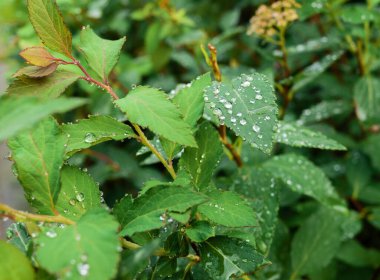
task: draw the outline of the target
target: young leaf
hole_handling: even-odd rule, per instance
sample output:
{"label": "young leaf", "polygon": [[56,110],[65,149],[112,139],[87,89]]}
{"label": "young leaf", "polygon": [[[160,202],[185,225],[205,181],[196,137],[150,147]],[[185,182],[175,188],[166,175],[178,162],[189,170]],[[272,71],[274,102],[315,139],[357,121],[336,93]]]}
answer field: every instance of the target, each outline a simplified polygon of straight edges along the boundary
{"label": "young leaf", "polygon": [[189,189],[177,186],[157,186],[150,189],[133,201],[128,197],[122,199],[114,208],[114,213],[122,225],[121,235],[132,235],[137,232],[141,232],[146,231],[164,226],[164,220],[163,216],[168,212],[184,212],[191,207],[199,204],[203,202],[207,199],[204,195],[190,191]]}
{"label": "young leaf", "polygon": [[23,50],[18,54],[22,57],[22,58],[26,60],[26,62],[35,66],[46,67],[53,63],[55,58],[43,47],[31,47]]}
{"label": "young leaf", "polygon": [[144,86],[140,86],[129,92],[127,96],[115,102],[126,115],[131,122],[148,128],[158,135],[181,145],[196,147],[196,143],[191,131],[190,127],[183,119],[180,112],[176,106],[168,100],[164,92],[157,89]]}
{"label": "young leaf", "polygon": [[196,140],[199,148],[186,148],[180,162],[180,166],[187,170],[198,190],[203,190],[207,189],[212,177],[214,171],[223,153],[223,148],[221,143],[220,143],[218,134],[211,124],[204,122],[200,127],[196,134]]}
{"label": "young leaf", "polygon": [[72,36],[65,24],[59,10],[55,0],[27,0],[29,16],[31,22],[36,32],[41,39],[45,46],[46,46],[52,50],[63,54],[71,58],[72,42]]}
{"label": "young leaf", "polygon": [[19,179],[25,191],[27,199],[31,205],[43,214],[56,214],[55,204],[60,188],[60,170],[64,160],[65,145],[67,140],[63,135],[59,127],[54,118],[50,117],[40,123],[33,130],[21,133],[15,137],[8,140],[8,145],[12,152],[12,158],[14,161]]}
{"label": "young leaf", "polygon": [[294,123],[279,122],[278,128],[275,137],[275,142],[286,144],[291,146],[300,147],[306,147],[322,149],[329,150],[346,150],[345,147],[334,140],[327,137],[323,134],[317,131],[314,131],[302,126],[300,126]]}
{"label": "young leaf", "polygon": [[64,277],[68,279],[81,279],[85,277],[89,279],[100,280],[113,278],[116,274],[119,257],[119,240],[117,234],[118,225],[112,216],[108,214],[106,210],[99,208],[90,210],[75,224],[63,228],[49,229],[45,232],[40,234],[37,240],[38,246],[36,253],[36,257],[40,265],[49,272],[54,274],[60,278]]}
{"label": "young leaf", "polygon": [[56,202],[56,208],[60,214],[73,220],[77,220],[90,209],[101,207],[101,197],[98,185],[95,182],[90,175],[76,167],[70,166],[64,166],[61,172],[61,189]]}
{"label": "young leaf", "polygon": [[110,73],[116,64],[119,58],[120,52],[126,40],[125,37],[114,41],[103,39],[96,35],[94,31],[89,27],[84,27],[80,34],[81,45],[81,49],[83,52],[89,65],[102,80],[105,81],[107,80]]}
{"label": "young leaf", "polygon": [[211,238],[204,242],[200,245],[201,260],[200,264],[212,279],[231,279],[238,278],[244,274],[252,273],[261,266],[267,263],[262,255],[256,251],[254,247],[248,243],[238,239],[230,238],[223,236],[220,236]]}
{"label": "young leaf", "polygon": [[256,73],[249,75],[242,75],[230,81],[221,83],[215,82],[205,90],[205,98],[206,104],[220,120],[220,122],[225,124],[237,134],[254,146],[267,153],[269,153],[272,147],[274,132],[274,128],[277,122],[277,106],[275,100],[274,88],[264,75]]}
{"label": "young leaf", "polygon": [[191,225],[190,227],[186,228],[186,235],[194,242],[202,242],[206,240],[211,237],[215,236],[215,228],[210,224],[206,221],[197,221],[192,224]]}
{"label": "young leaf", "polygon": [[294,154],[286,154],[284,155],[276,156],[264,163],[264,167],[276,177],[280,179],[292,190],[312,197],[324,204],[329,205],[342,205],[343,201],[339,197],[331,183],[321,169],[320,169],[307,159],[302,156]]}
{"label": "young leaf", "polygon": [[62,129],[64,133],[66,133],[69,139],[67,145],[66,152],[72,154],[80,150],[85,149],[103,142],[110,140],[122,140],[126,138],[131,138],[136,136],[133,131],[129,126],[122,123],[109,116],[90,116],[89,119],[83,119],[74,124],[68,124],[62,125]]}
{"label": "young leaf", "polygon": [[62,113],[82,105],[85,104],[85,100],[77,98],[63,98],[63,97],[56,99],[42,101],[35,97],[13,97],[5,96],[0,99],[0,141],[10,137],[23,130],[31,127],[31,126],[50,114],[57,113]]}
{"label": "young leaf", "polygon": [[53,73],[54,73],[58,66],[59,65],[53,62],[49,65],[45,67],[33,66],[29,66],[22,68],[16,72],[13,76],[14,77],[18,77],[24,75],[25,75],[32,78],[39,78],[47,76]]}
{"label": "young leaf", "polygon": [[250,227],[257,226],[256,216],[251,207],[249,207],[246,203],[236,192],[225,191],[216,190],[208,193],[207,194],[210,200],[209,201],[198,206],[198,210],[203,216],[207,218],[214,223],[229,227]]}
{"label": "young leaf", "polygon": [[19,279],[27,280],[31,280],[35,279],[35,273],[31,264],[29,260],[22,252],[12,245],[3,240],[0,240],[0,255],[3,256],[0,265],[0,274],[4,279],[11,280],[21,280]]}
{"label": "young leaf", "polygon": [[380,110],[380,79],[369,76],[359,79],[354,88],[354,98],[356,105],[356,114],[359,119],[364,122],[375,123],[380,123],[380,118],[379,114]]}
{"label": "young leaf", "polygon": [[62,70],[58,70],[49,76],[37,79],[31,78],[24,76],[19,77],[11,83],[6,92],[11,95],[36,96],[45,99],[50,99],[55,98],[61,95],[66,89],[70,85],[76,81],[81,75],[71,72]]}

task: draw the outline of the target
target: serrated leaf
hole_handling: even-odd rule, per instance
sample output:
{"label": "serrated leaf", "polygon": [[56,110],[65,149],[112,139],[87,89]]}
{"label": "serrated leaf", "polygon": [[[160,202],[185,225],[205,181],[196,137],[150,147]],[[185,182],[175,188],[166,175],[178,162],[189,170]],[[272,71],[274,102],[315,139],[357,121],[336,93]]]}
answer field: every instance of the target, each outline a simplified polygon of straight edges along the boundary
{"label": "serrated leaf", "polygon": [[206,221],[197,221],[193,223],[192,222],[191,226],[186,228],[186,235],[194,242],[202,242],[206,240],[211,237],[215,236],[215,228],[210,224]]}
{"label": "serrated leaf", "polygon": [[322,203],[328,205],[340,205],[344,204],[342,200],[339,197],[331,183],[322,170],[315,165],[303,156],[294,154],[283,154],[285,155],[276,156],[264,163],[264,167],[276,177],[280,179],[291,189],[296,192],[310,196]]}
{"label": "serrated leaf", "polygon": [[59,65],[53,62],[49,65],[45,67],[33,66],[29,66],[22,68],[16,72],[13,76],[14,77],[18,77],[24,75],[25,75],[32,78],[39,78],[47,76],[53,73],[54,73],[58,66]]}
{"label": "serrated leaf", "polygon": [[245,274],[249,274],[255,271],[266,262],[261,254],[257,252],[253,246],[246,242],[237,239],[221,236],[211,238],[204,242],[200,245],[201,261],[199,264],[209,275],[212,279],[219,280],[238,278]]}
{"label": "serrated leaf", "polygon": [[62,125],[62,129],[64,133],[68,136],[68,141],[67,145],[66,152],[72,154],[80,150],[85,149],[103,142],[105,141],[114,140],[118,141],[127,138],[137,137],[136,136],[130,126],[124,124],[111,117],[107,116],[90,116],[89,119],[83,119],[74,124],[68,124]]}
{"label": "serrated leaf", "polygon": [[314,272],[326,266],[331,260],[338,250],[343,239],[342,237],[341,224],[344,220],[344,216],[340,213],[332,209],[322,207],[322,208],[315,213],[304,222],[293,238],[291,249],[292,268],[293,270],[291,279],[297,279],[298,276]]}
{"label": "serrated leaf", "polygon": [[164,226],[165,220],[161,215],[166,215],[165,213],[173,211],[176,212],[184,212],[191,207],[199,204],[203,202],[207,199],[204,195],[193,192],[189,189],[177,186],[157,186],[150,189],[139,197],[132,201],[130,197],[123,198],[115,207],[113,211],[122,226],[121,235],[132,235],[137,232],[141,232],[146,231]]}
{"label": "serrated leaf", "polygon": [[97,280],[110,279],[116,274],[119,257],[118,247],[120,246],[117,232],[118,224],[111,215],[110,216],[105,209],[91,209],[75,224],[63,228],[49,229],[45,232],[40,234],[37,240],[38,246],[36,252],[36,257],[40,266],[59,277],[64,277],[68,279],[84,279],[84,278]]}
{"label": "serrated leaf", "polygon": [[46,77],[41,78],[37,79],[24,76],[19,77],[11,83],[7,90],[8,95],[27,96],[36,96],[43,99],[52,99],[57,97],[61,95],[66,89],[69,86],[77,80],[81,76],[77,74],[72,72],[61,70],[57,70],[52,74]]}
{"label": "serrated leaf", "polygon": [[180,166],[184,168],[190,175],[194,184],[198,190],[206,190],[211,180],[214,171],[223,153],[223,148],[217,132],[210,123],[204,122],[200,127],[196,134],[196,140],[199,148],[186,148],[180,160]]}
{"label": "serrated leaf", "polygon": [[191,131],[190,127],[183,119],[180,112],[176,106],[168,100],[164,92],[157,89],[144,86],[140,86],[129,92],[127,96],[116,101],[115,102],[126,115],[131,122],[148,128],[160,136],[179,144],[195,147],[196,143]]}
{"label": "serrated leaf", "polygon": [[35,97],[13,97],[5,96],[0,99],[0,141],[10,137],[21,131],[30,127],[47,116],[54,113],[62,113],[68,111],[84,104],[86,100],[77,98],[61,98],[50,100],[46,100],[42,101]]}
{"label": "serrated leaf", "polygon": [[8,145],[12,152],[12,158],[14,161],[19,180],[23,186],[27,199],[31,205],[43,214],[56,214],[55,203],[57,199],[60,188],[60,169],[63,164],[64,158],[65,146],[67,139],[63,135],[59,127],[54,118],[50,117],[41,122],[32,130],[22,133],[8,140]]}
{"label": "serrated leaf", "polygon": [[359,79],[355,85],[354,90],[354,98],[356,105],[356,114],[359,119],[364,122],[373,123],[380,123],[380,79],[369,76]]}
{"label": "serrated leaf", "polygon": [[33,65],[42,67],[46,67],[50,65],[54,62],[55,58],[43,47],[30,47],[23,50],[18,54],[22,57],[22,58],[26,60],[26,62]]}
{"label": "serrated leaf", "polygon": [[32,266],[30,262],[24,254],[15,247],[13,245],[9,244],[3,240],[0,240],[0,255],[3,257],[0,263],[0,274],[4,279],[11,280],[21,280],[19,279],[27,280],[31,280],[35,279],[35,274]]}
{"label": "serrated leaf", "polygon": [[275,142],[286,144],[291,146],[300,147],[306,147],[322,149],[329,150],[346,150],[345,147],[334,140],[329,138],[323,134],[317,131],[308,129],[308,128],[295,124],[296,123],[279,122],[278,128],[275,137]]}
{"label": "serrated leaf", "polygon": [[249,207],[245,201],[236,193],[229,191],[224,191],[217,190],[206,193],[209,198],[209,202],[207,202],[198,206],[198,212],[211,221],[217,224],[229,227],[242,227],[257,226],[257,223],[255,215],[251,207]]}
{"label": "serrated leaf", "polygon": [[272,147],[274,128],[277,122],[277,106],[275,100],[274,88],[264,75],[256,73],[249,75],[242,75],[230,81],[220,83],[216,82],[205,90],[205,96],[206,104],[219,119],[220,123],[223,123],[248,142],[263,151],[269,153]]}
{"label": "serrated leaf", "polygon": [[89,65],[103,81],[107,80],[110,73],[116,64],[119,58],[120,52],[127,38],[124,37],[118,40],[109,40],[103,39],[96,35],[94,31],[90,27],[86,27],[82,29],[80,35],[81,47],[80,47],[84,54]]}
{"label": "serrated leaf", "polygon": [[98,185],[96,183],[91,177],[90,175],[76,167],[72,166],[64,166],[61,172],[61,189],[56,202],[56,208],[62,216],[64,216],[73,220],[77,220],[90,209],[101,207],[101,197]]}
{"label": "serrated leaf", "polygon": [[71,56],[72,44],[72,36],[70,32],[64,23],[63,19],[56,3],[54,0],[27,0],[29,16],[31,22],[36,32],[41,39],[45,46],[46,46],[52,50],[63,54],[69,57]]}
{"label": "serrated leaf", "polygon": [[352,109],[352,105],[348,102],[344,100],[338,100],[334,101],[323,101],[312,107],[304,110],[301,115],[297,123],[301,125],[303,124],[316,122],[330,118],[336,116],[350,113]]}

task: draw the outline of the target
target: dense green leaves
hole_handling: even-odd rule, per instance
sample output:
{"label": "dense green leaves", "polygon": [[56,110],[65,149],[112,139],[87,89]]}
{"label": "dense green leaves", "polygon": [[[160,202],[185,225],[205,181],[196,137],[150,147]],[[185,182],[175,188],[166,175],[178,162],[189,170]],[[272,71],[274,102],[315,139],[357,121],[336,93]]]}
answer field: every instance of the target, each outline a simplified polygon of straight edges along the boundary
{"label": "dense green leaves", "polygon": [[356,105],[356,114],[359,119],[364,122],[371,123],[380,123],[380,118],[379,114],[380,110],[380,79],[375,78],[370,76],[359,79],[356,84],[354,90],[354,98]]}
{"label": "dense green leaves", "polygon": [[62,113],[82,105],[86,102],[84,99],[74,98],[60,98],[53,100],[48,100],[42,101],[34,97],[2,97],[0,100],[0,141],[12,136],[24,129],[30,128],[31,126],[50,114],[57,113]]}
{"label": "dense green leaves", "polygon": [[107,116],[91,116],[87,119],[83,119],[74,124],[66,124],[62,126],[63,132],[67,134],[68,140],[66,152],[71,154],[77,151],[88,148],[97,144],[110,140],[122,140],[126,138],[131,138],[136,136],[130,126],[124,124],[118,121],[111,117]]}
{"label": "dense green leaves", "polygon": [[164,226],[168,221],[167,215],[170,216],[170,212],[184,212],[191,207],[200,204],[206,200],[205,196],[191,191],[185,188],[173,185],[174,186],[157,186],[150,189],[139,197],[132,201],[130,197],[123,198],[114,208],[114,213],[118,219],[122,226],[121,235],[131,235],[137,232],[141,232],[146,231]]}
{"label": "dense green leaves", "polygon": [[64,158],[65,147],[67,140],[63,135],[58,125],[54,119],[50,117],[43,121],[33,130],[21,133],[15,137],[9,139],[8,144],[12,152],[12,159],[14,160],[19,180],[24,188],[29,203],[41,213],[46,214],[56,214],[55,204],[60,188],[60,170],[63,164]]}
{"label": "dense green leaves", "polygon": [[29,17],[36,32],[46,46],[52,50],[63,54],[71,58],[72,40],[72,36],[70,32],[64,23],[63,19],[56,3],[54,0],[27,0],[28,5]]}
{"label": "dense green leaves", "polygon": [[127,96],[115,102],[126,115],[130,121],[137,124],[148,128],[157,134],[178,144],[189,146],[197,146],[192,135],[190,126],[184,121],[178,108],[172,103],[168,99],[165,95],[165,93],[157,89],[144,86],[140,86],[129,92]]}
{"label": "dense green leaves", "polygon": [[290,188],[294,191],[310,196],[323,203],[329,205],[342,204],[342,202],[328,179],[321,169],[320,169],[304,157],[296,154],[284,154],[286,155],[275,156],[264,164],[265,168],[272,173],[273,176],[280,179]]}
{"label": "dense green leaves", "polygon": [[297,147],[306,147],[323,149],[330,150],[347,150],[344,146],[320,133],[321,132],[314,131],[302,126],[296,125],[295,123],[279,122],[278,129],[275,135],[275,142],[281,143]]}
{"label": "dense green leaves", "polygon": [[100,38],[95,33],[92,29],[88,27],[84,27],[81,32],[80,38],[81,42],[81,49],[83,52],[89,65],[102,80],[105,81],[108,79],[108,76],[116,64],[119,58],[121,50],[127,38],[124,37],[118,40],[113,41]]}
{"label": "dense green leaves", "polygon": [[36,257],[40,265],[45,269],[61,278],[76,279],[87,278],[96,280],[111,279],[116,273],[117,264],[119,259],[119,242],[117,234],[118,225],[112,216],[108,214],[106,210],[98,208],[88,211],[76,224],[60,228],[51,228],[40,234],[38,238],[38,248],[36,253]]}
{"label": "dense green leaves", "polygon": [[233,130],[238,135],[251,144],[269,154],[272,147],[272,139],[274,135],[274,129],[277,122],[277,107],[273,87],[267,78],[263,75],[256,73],[249,75],[242,75],[234,79],[230,82],[224,82],[220,83],[216,82],[205,90],[205,98],[206,104],[218,118],[221,124],[224,124]]}
{"label": "dense green leaves", "polygon": [[9,244],[2,240],[0,240],[0,254],[2,257],[0,264],[0,274],[4,279],[11,280],[18,280],[20,279],[31,280],[35,279],[35,274],[31,264],[28,258],[20,251],[15,247],[13,245]]}

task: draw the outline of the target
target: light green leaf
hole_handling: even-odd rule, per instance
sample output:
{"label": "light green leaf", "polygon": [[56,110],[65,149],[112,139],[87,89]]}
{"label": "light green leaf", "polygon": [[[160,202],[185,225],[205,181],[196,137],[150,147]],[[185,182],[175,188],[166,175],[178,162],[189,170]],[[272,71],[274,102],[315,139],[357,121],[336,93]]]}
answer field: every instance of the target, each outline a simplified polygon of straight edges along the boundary
{"label": "light green leaf", "polygon": [[315,272],[329,264],[329,263],[339,249],[340,245],[343,240],[342,235],[341,224],[345,218],[343,214],[332,209],[322,207],[305,222],[302,225],[295,235],[292,242],[291,249],[292,268],[293,270],[291,279],[297,279],[298,276]]}
{"label": "light green leaf", "polygon": [[192,223],[190,227],[186,228],[186,235],[194,242],[202,242],[206,240],[211,237],[215,236],[215,228],[207,222],[205,221],[197,221],[193,223]]}
{"label": "light green leaf", "polygon": [[114,208],[114,213],[122,225],[121,235],[132,235],[137,232],[142,232],[161,227],[165,225],[165,217],[167,212],[184,212],[191,207],[199,204],[203,202],[207,199],[204,195],[194,192],[186,188],[175,186],[157,186],[150,189],[136,199],[132,201],[130,197],[123,198]]}
{"label": "light green leaf", "polygon": [[354,90],[354,98],[356,105],[356,114],[359,119],[364,122],[373,123],[380,123],[380,79],[369,76],[359,79],[355,85]]}
{"label": "light green leaf", "polygon": [[190,127],[183,119],[180,112],[176,106],[168,100],[164,92],[157,89],[144,86],[140,86],[129,92],[127,96],[115,102],[126,115],[131,122],[148,128],[160,136],[179,144],[196,147],[196,143],[191,131]]}
{"label": "light green leaf", "polygon": [[275,135],[275,142],[281,143],[297,147],[306,147],[322,149],[329,150],[346,150],[345,147],[334,140],[327,137],[323,134],[317,131],[308,129],[308,128],[298,125],[294,123],[280,122],[277,131]]}
{"label": "light green leaf", "polygon": [[101,280],[113,278],[116,274],[119,257],[119,241],[117,233],[118,224],[111,215],[108,214],[106,210],[100,208],[89,210],[76,224],[60,228],[50,228],[45,232],[40,234],[37,240],[38,245],[36,255],[39,264],[50,273],[54,273],[58,278],[75,279],[88,279]]}
{"label": "light green leaf", "polygon": [[203,190],[207,189],[212,177],[214,171],[223,153],[223,148],[217,132],[210,123],[204,122],[200,127],[196,134],[196,140],[199,148],[186,148],[184,153],[181,158],[180,162],[180,166],[184,168],[190,175],[194,184],[198,190]]}
{"label": "light green leaf", "polygon": [[38,97],[42,99],[52,99],[57,97],[61,95],[66,89],[69,86],[77,80],[81,76],[75,73],[63,70],[58,70],[50,75],[39,79],[22,76],[19,77],[11,83],[7,90],[8,95],[27,96],[34,96]]}
{"label": "light green leaf", "polygon": [[31,205],[43,214],[56,214],[55,203],[57,199],[60,188],[60,170],[63,164],[64,158],[65,145],[67,140],[63,135],[59,127],[54,118],[50,117],[41,122],[33,130],[22,133],[8,140],[8,145],[12,152],[12,159],[14,160],[19,180],[24,188],[27,199]]}
{"label": "light green leaf", "polygon": [[35,274],[32,266],[30,262],[27,258],[22,252],[12,245],[7,243],[3,240],[0,240],[0,255],[3,256],[0,263],[0,274],[3,279],[10,280],[35,280]]}
{"label": "light green leaf", "polygon": [[211,278],[217,280],[221,280],[238,278],[244,274],[251,273],[258,269],[261,266],[267,263],[262,255],[256,251],[253,246],[241,240],[222,236],[218,236],[207,240],[200,246],[201,260],[200,264],[204,270],[208,273]]}
{"label": "light green leaf", "polygon": [[107,80],[110,73],[116,64],[119,58],[120,52],[127,38],[124,37],[118,40],[109,40],[103,39],[96,35],[94,31],[90,27],[86,27],[81,30],[80,37],[81,45],[80,47],[83,52],[85,56],[89,66],[94,70],[103,81]]}
{"label": "light green leaf", "polygon": [[76,167],[70,166],[64,166],[61,172],[61,189],[56,204],[56,208],[60,213],[60,214],[73,220],[77,220],[90,209],[101,207],[101,197],[98,185],[95,182],[90,175]]}
{"label": "light green leaf", "polygon": [[64,23],[63,19],[56,3],[54,0],[27,0],[29,16],[31,22],[36,32],[41,39],[45,46],[46,46],[52,50],[63,54],[69,57],[71,56],[72,44],[72,36],[70,32]]}
{"label": "light green leaf", "polygon": [[331,183],[321,169],[316,166],[306,158],[302,156],[294,154],[286,154],[284,155],[276,156],[264,163],[264,167],[271,172],[273,176],[280,179],[292,190],[312,197],[324,204],[329,205],[342,205],[343,201],[339,197]]}
{"label": "light green leaf", "polygon": [[352,110],[352,105],[348,102],[344,100],[337,100],[335,101],[323,101],[316,105],[310,108],[304,110],[300,118],[297,122],[297,124],[301,125],[303,124],[317,122],[336,116],[350,113]]}
{"label": "light green leaf", "polygon": [[205,100],[207,105],[219,119],[220,123],[224,124],[230,128],[238,135],[251,144],[269,154],[272,147],[274,132],[274,128],[277,122],[277,108],[273,86],[265,76],[257,73],[249,75],[242,75],[230,81],[221,83],[215,82],[205,90]]}
{"label": "light green leaf", "polygon": [[85,149],[103,142],[105,141],[114,140],[118,141],[127,138],[137,137],[136,136],[130,126],[124,124],[111,117],[107,116],[90,116],[89,119],[83,119],[74,124],[68,124],[62,125],[62,129],[64,133],[66,133],[69,139],[67,147],[66,152],[72,154],[80,150]]}
{"label": "light green leaf", "polygon": [[249,207],[245,201],[236,193],[229,191],[224,191],[216,190],[208,193],[207,194],[210,200],[210,201],[205,203],[198,206],[198,211],[205,217],[217,224],[229,227],[240,227],[257,226],[256,216],[251,207]]}
{"label": "light green leaf", "polygon": [[0,141],[10,137],[21,131],[30,127],[47,116],[54,113],[62,113],[68,111],[84,104],[86,100],[77,98],[60,98],[52,100],[40,100],[34,97],[13,97],[5,96],[0,99]]}

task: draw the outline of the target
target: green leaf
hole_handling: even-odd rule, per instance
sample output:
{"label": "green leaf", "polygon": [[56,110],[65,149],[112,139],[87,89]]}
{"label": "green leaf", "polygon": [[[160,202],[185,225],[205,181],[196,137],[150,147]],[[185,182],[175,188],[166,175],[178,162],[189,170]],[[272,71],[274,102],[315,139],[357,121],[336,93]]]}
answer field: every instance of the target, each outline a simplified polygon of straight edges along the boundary
{"label": "green leaf", "polygon": [[361,24],[367,22],[373,21],[375,20],[377,15],[370,10],[366,5],[344,5],[340,13],[340,18],[341,16],[342,20],[348,23],[355,24]]}
{"label": "green leaf", "polygon": [[243,199],[236,193],[229,191],[224,191],[216,190],[208,193],[207,194],[210,200],[210,201],[205,203],[198,206],[198,211],[205,217],[217,224],[229,227],[242,227],[257,226],[256,216],[251,207],[249,207]]}
{"label": "green leaf", "polygon": [[119,239],[117,234],[118,224],[111,215],[109,215],[105,209],[90,209],[76,224],[60,228],[51,228],[39,235],[37,241],[38,245],[36,253],[36,257],[39,264],[50,273],[54,273],[58,278],[76,279],[80,279],[84,278],[97,280],[110,279],[116,274],[119,257]]}
{"label": "green leaf", "polygon": [[336,256],[337,259],[353,266],[360,267],[364,267],[369,266],[375,268],[380,266],[380,251],[363,247],[360,243],[354,240],[350,240],[344,243],[340,248]]}
{"label": "green leaf", "polygon": [[122,226],[121,235],[132,235],[137,232],[141,232],[162,227],[166,221],[165,217],[167,212],[184,212],[191,207],[199,204],[203,202],[207,199],[204,195],[190,191],[191,190],[177,186],[157,186],[150,189],[139,197],[132,201],[130,197],[123,198],[115,207],[113,211]]}
{"label": "green leaf", "polygon": [[80,36],[81,45],[80,47],[83,52],[85,56],[89,66],[94,70],[103,81],[107,80],[110,73],[116,64],[119,58],[121,50],[127,38],[124,37],[118,40],[109,40],[103,39],[96,35],[92,29],[88,27],[83,27]]}
{"label": "green leaf", "polygon": [[41,78],[37,79],[24,76],[19,77],[11,83],[7,90],[8,95],[27,96],[36,96],[42,99],[52,99],[57,97],[61,95],[67,88],[69,86],[77,80],[81,76],[75,73],[63,70],[57,70],[52,74],[48,76]]}
{"label": "green leaf", "polygon": [[251,273],[257,270],[258,268],[266,263],[263,256],[255,250],[253,246],[241,240],[222,236],[218,236],[207,240],[200,246],[201,260],[200,264],[204,270],[208,273],[211,278],[217,280],[221,280],[238,278],[244,274]]}
{"label": "green leaf", "polygon": [[350,113],[352,110],[352,105],[348,102],[344,100],[337,100],[335,101],[323,101],[316,105],[310,108],[304,110],[300,118],[297,122],[297,124],[301,125],[303,124],[317,122],[336,116]]}
{"label": "green leaf", "polygon": [[207,105],[219,119],[220,123],[224,124],[230,128],[238,135],[251,144],[269,154],[272,147],[274,132],[274,128],[277,122],[277,108],[273,86],[265,76],[257,73],[249,75],[242,75],[230,81],[220,83],[216,82],[205,90],[205,100]]}
{"label": "green leaf", "polygon": [[59,127],[54,118],[50,117],[40,123],[33,130],[22,133],[8,140],[8,145],[12,152],[12,159],[14,160],[19,180],[23,186],[27,199],[31,205],[41,213],[46,214],[56,214],[55,204],[60,188],[60,170],[63,164],[64,158],[65,145],[67,140],[63,135]]}
{"label": "green leaf", "polygon": [[196,143],[191,131],[190,126],[184,121],[178,108],[168,100],[164,92],[157,89],[144,86],[140,86],[129,92],[127,96],[115,102],[126,115],[131,122],[148,128],[160,136],[179,144],[196,147]]}
{"label": "green leaf", "polygon": [[51,64],[45,67],[33,66],[28,66],[20,69],[12,76],[14,77],[18,77],[24,75],[33,78],[39,78],[48,76],[55,72],[58,66],[58,64],[54,63]]}
{"label": "green leaf", "polygon": [[294,123],[280,122],[278,126],[278,129],[275,135],[275,142],[281,143],[297,147],[306,147],[322,149],[329,150],[346,150],[345,147],[334,140],[327,137],[323,134],[317,131],[308,129],[308,128],[298,125]]}
{"label": "green leaf", "polygon": [[4,279],[11,280],[31,280],[35,279],[35,274],[32,266],[30,262],[27,258],[22,252],[12,245],[0,239],[0,255],[3,256],[0,265],[0,274]]}
{"label": "green leaf", "polygon": [[206,221],[197,221],[193,223],[192,223],[190,227],[186,228],[186,235],[194,242],[202,242],[206,240],[211,237],[215,236],[215,228],[210,224]]}
{"label": "green leaf", "polygon": [[98,185],[95,182],[90,175],[76,167],[70,166],[64,166],[61,172],[61,189],[56,204],[56,208],[60,214],[73,220],[77,220],[90,209],[101,207],[101,197]]}
{"label": "green leaf", "polygon": [[62,125],[62,129],[64,133],[66,133],[69,139],[67,144],[66,152],[72,154],[76,152],[90,147],[106,141],[113,140],[119,141],[128,138],[136,137],[136,136],[130,126],[124,124],[111,117],[107,116],[90,116],[89,119],[83,119],[74,124],[68,124]]}
{"label": "green leaf", "polygon": [[342,56],[343,52],[344,51],[337,51],[337,52],[330,54],[327,55],[319,61],[315,62],[308,66],[294,78],[296,80],[295,81],[291,89],[291,91],[297,92],[298,91],[302,88],[304,87],[314,80],[327,69],[336,61]]}
{"label": "green leaf", "polygon": [[352,188],[352,198],[357,199],[362,189],[364,189],[369,183],[371,178],[372,172],[368,159],[362,154],[356,151],[352,151],[349,155],[347,160],[346,171],[346,177],[348,181]]}
{"label": "green leaf", "polygon": [[380,229],[380,208],[378,205],[377,207],[373,207],[369,208],[370,214],[368,216],[368,220],[372,225],[378,229]]}
{"label": "green leaf", "polygon": [[213,128],[211,124],[204,122],[200,127],[196,134],[196,140],[199,148],[186,148],[180,160],[180,166],[184,168],[190,175],[194,184],[198,190],[204,190],[208,187],[215,169],[223,153],[223,148],[218,136],[218,132]]}
{"label": "green leaf", "polygon": [[53,63],[55,58],[43,47],[32,47],[22,50],[19,54],[22,58],[26,60],[26,62],[36,66],[45,67],[49,66]]}
{"label": "green leaf", "polygon": [[343,240],[342,235],[341,224],[344,220],[345,217],[341,213],[329,208],[322,207],[304,222],[293,238],[291,249],[292,270],[293,270],[291,279],[297,279],[298,276],[315,272],[329,264],[329,263],[339,249],[340,245]]}
{"label": "green leaf", "polygon": [[271,172],[273,176],[280,179],[291,189],[296,192],[301,193],[314,198],[320,202],[327,205],[342,205],[343,201],[339,197],[331,183],[321,169],[316,166],[306,158],[302,156],[294,154],[286,154],[284,155],[276,156],[264,163],[264,167]]}
{"label": "green leaf", "polygon": [[27,0],[29,16],[31,22],[36,32],[41,39],[45,46],[46,46],[52,50],[63,54],[71,58],[72,42],[72,36],[65,24],[55,1],[51,0]]}
{"label": "green leaf", "polygon": [[12,244],[25,254],[27,254],[27,253],[29,249],[32,245],[31,238],[29,235],[24,223],[18,222],[10,225],[7,229],[6,234],[8,243]]}
{"label": "green leaf", "polygon": [[359,119],[363,122],[374,123],[380,123],[380,79],[369,76],[359,79],[355,85],[354,90],[354,98],[356,105],[356,114]]}
{"label": "green leaf", "polygon": [[13,97],[5,96],[0,98],[0,141],[10,137],[21,131],[30,127],[47,116],[54,113],[62,113],[68,111],[84,104],[86,100],[77,98],[60,98],[52,100],[40,100],[34,97]]}
{"label": "green leaf", "polygon": [[366,139],[361,143],[361,145],[364,151],[369,157],[371,160],[373,166],[379,171],[380,171],[380,134],[372,134]]}

